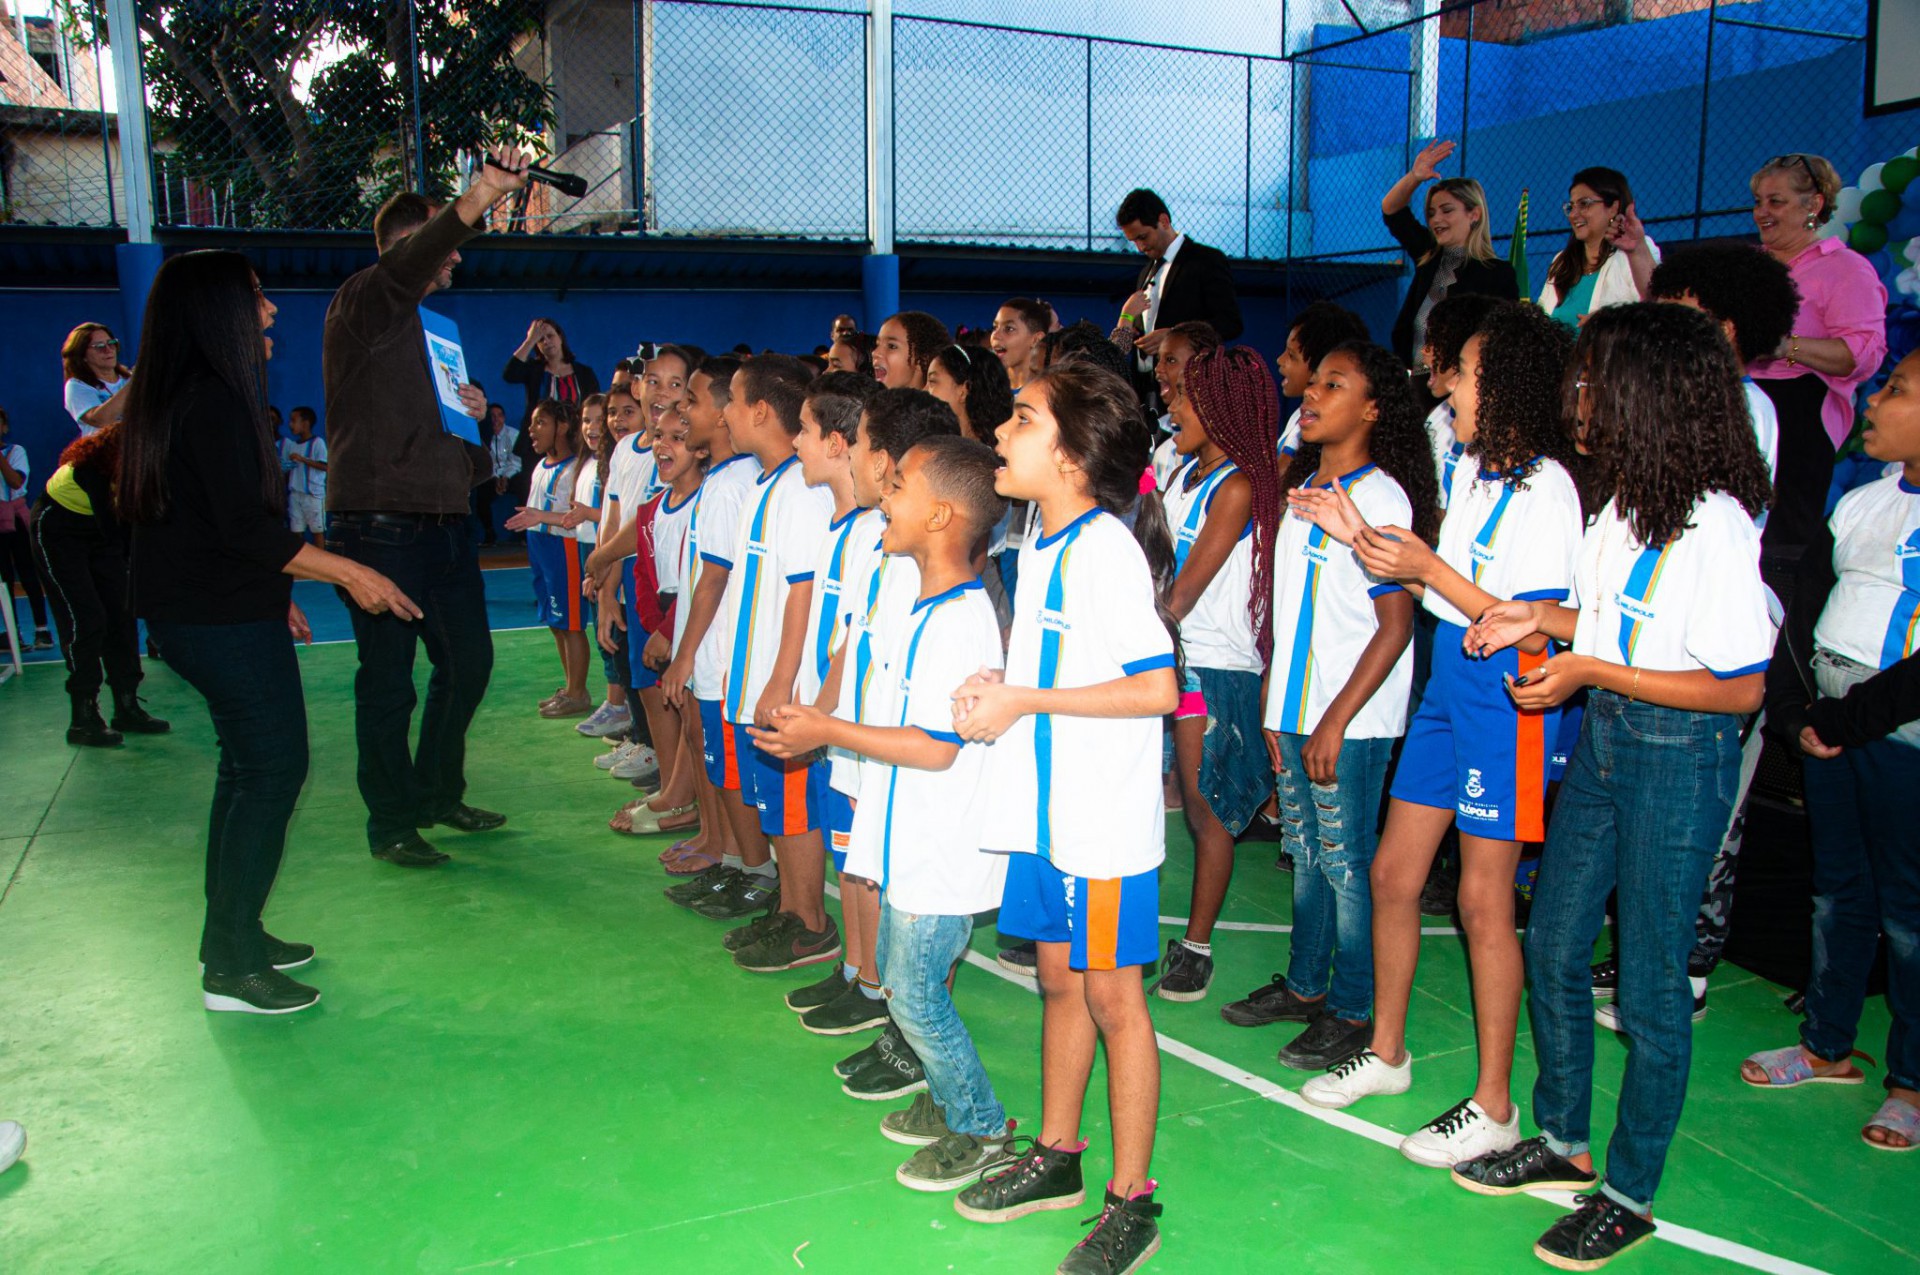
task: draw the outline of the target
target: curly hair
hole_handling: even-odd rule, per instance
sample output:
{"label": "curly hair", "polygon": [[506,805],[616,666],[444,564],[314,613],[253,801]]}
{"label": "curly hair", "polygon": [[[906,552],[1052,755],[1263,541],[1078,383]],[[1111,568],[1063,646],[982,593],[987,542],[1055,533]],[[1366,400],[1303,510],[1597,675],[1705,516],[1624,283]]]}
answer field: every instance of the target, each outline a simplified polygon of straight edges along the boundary
{"label": "curly hair", "polygon": [[1654,300],[1676,300],[1688,295],[1713,318],[1733,324],[1736,353],[1744,364],[1769,356],[1791,332],[1802,299],[1787,266],[1771,254],[1744,242],[1719,242],[1675,248],[1654,270],[1649,289]]}
{"label": "curly hair", "polygon": [[1251,510],[1254,527],[1252,578],[1247,611],[1263,662],[1272,656],[1271,604],[1275,543],[1282,513],[1279,476],[1275,462],[1279,421],[1279,394],[1263,356],[1248,346],[1209,349],[1194,356],[1184,370],[1183,388],[1207,435],[1248,480],[1252,493]]}
{"label": "curly hair", "polygon": [[[1355,361],[1366,384],[1365,397],[1375,405],[1377,414],[1366,445],[1370,460],[1399,484],[1412,507],[1412,531],[1428,545],[1437,541],[1439,518],[1438,487],[1431,442],[1417,409],[1403,362],[1388,349],[1368,341],[1350,341],[1333,348],[1327,356],[1346,355]],[[1281,496],[1306,482],[1320,467],[1322,446],[1303,440],[1280,482]]]}
{"label": "curly hair", "polygon": [[1363,342],[1369,339],[1369,332],[1364,320],[1356,313],[1331,301],[1322,299],[1309,303],[1289,324],[1289,336],[1296,338],[1309,372],[1333,349],[1349,342]]}
{"label": "curly hair", "polygon": [[909,361],[919,368],[922,376],[938,349],[951,344],[951,336],[945,324],[934,315],[918,311],[903,311],[892,315],[888,321],[899,323],[907,338]]}
{"label": "curly hair", "polygon": [[1090,321],[1083,319],[1048,334],[1044,339],[1048,367],[1052,367],[1071,357],[1088,361],[1115,374],[1124,380],[1128,373],[1128,358],[1108,336]]}
{"label": "curly hair", "polygon": [[116,481],[122,447],[122,421],[111,422],[90,434],[74,439],[60,453],[57,463],[77,470],[89,470],[103,474],[111,481]]}
{"label": "curly hair", "polygon": [[1432,307],[1425,331],[1425,344],[1432,356],[1428,363],[1432,371],[1446,373],[1457,369],[1461,350],[1486,319],[1489,313],[1502,303],[1498,298],[1479,293],[1451,293]]}
{"label": "curly hair", "polygon": [[1585,380],[1585,442],[1596,459],[1601,482],[1643,546],[1664,546],[1688,530],[1691,511],[1702,496],[1714,491],[1726,492],[1755,517],[1771,503],[1772,485],[1754,435],[1737,366],[1716,322],[1699,310],[1667,303],[1643,302],[1607,308],[1592,315],[1581,330],[1564,391],[1567,414],[1575,416],[1582,391],[1576,380]]}
{"label": "curly hair", "polygon": [[994,439],[994,430],[1013,415],[1013,395],[1005,366],[988,350],[967,348],[957,342],[942,348],[934,357],[948,376],[958,384],[966,387],[964,427],[967,434],[992,447]]}
{"label": "curly hair", "polygon": [[835,344],[845,344],[854,354],[856,366],[853,370],[855,374],[871,378],[873,374],[872,357],[877,338],[872,334],[857,331],[847,335],[836,337]]}
{"label": "curly hair", "polygon": [[536,404],[529,415],[529,423],[534,416],[544,416],[553,421],[559,428],[558,444],[560,453],[568,459],[577,458],[584,449],[581,424],[582,416],[582,404],[552,399],[543,399]]}
{"label": "curly hair", "polygon": [[1563,414],[1561,384],[1575,344],[1570,330],[1533,305],[1509,301],[1491,309],[1475,334],[1481,341],[1476,399],[1475,437],[1465,448],[1483,469],[1501,473],[1509,484],[1521,489],[1543,459],[1553,459],[1570,470],[1578,466],[1577,453]]}

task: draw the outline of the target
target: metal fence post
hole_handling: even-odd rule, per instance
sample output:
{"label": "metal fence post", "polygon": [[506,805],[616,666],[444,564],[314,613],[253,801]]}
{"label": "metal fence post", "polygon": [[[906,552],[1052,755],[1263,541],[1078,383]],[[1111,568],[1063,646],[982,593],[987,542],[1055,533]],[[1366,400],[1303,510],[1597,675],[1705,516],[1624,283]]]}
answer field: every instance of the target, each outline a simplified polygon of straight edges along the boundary
{"label": "metal fence post", "polygon": [[895,145],[893,28],[894,20],[892,0],[869,0],[867,95],[869,252],[862,264],[864,328],[876,332],[881,321],[899,310],[899,260],[895,252]]}
{"label": "metal fence post", "polygon": [[411,58],[412,114],[415,188],[423,193],[427,192],[427,169],[422,107],[421,103],[420,52],[418,39],[417,0],[407,0],[408,6],[409,45]]}
{"label": "metal fence post", "polygon": [[130,362],[137,357],[147,297],[164,255],[154,235],[150,133],[140,55],[140,39],[134,0],[109,0],[107,16],[112,57],[115,70],[115,109],[126,204],[125,224],[128,242],[114,246],[123,311],[123,328]]}
{"label": "metal fence post", "polygon": [[629,132],[629,163],[637,233],[644,236],[648,230],[646,210],[643,132],[644,123],[643,98],[643,0],[632,0],[630,10],[632,113],[632,122]]}
{"label": "metal fence post", "polygon": [[1253,128],[1253,59],[1248,57],[1244,59],[1246,75],[1245,140],[1243,195],[1243,257],[1252,258],[1251,231],[1251,204],[1252,200],[1251,169],[1252,136]]}
{"label": "metal fence post", "polygon": [[1463,58],[1461,128],[1459,147],[1460,173],[1465,174],[1469,171],[1466,164],[1470,127],[1472,60],[1475,15],[1478,5],[1467,8],[1467,35]]}
{"label": "metal fence post", "polygon": [[1697,240],[1701,234],[1708,149],[1708,133],[1714,42],[1717,23],[1718,0],[1711,0],[1708,11],[1702,84],[1702,96],[1696,177],[1696,193],[1691,236]]}
{"label": "metal fence post", "polygon": [[1093,41],[1089,38],[1084,40],[1085,94],[1083,118],[1085,145],[1085,219],[1086,249],[1090,252],[1093,247],[1093,203],[1092,116],[1093,89],[1092,68]]}

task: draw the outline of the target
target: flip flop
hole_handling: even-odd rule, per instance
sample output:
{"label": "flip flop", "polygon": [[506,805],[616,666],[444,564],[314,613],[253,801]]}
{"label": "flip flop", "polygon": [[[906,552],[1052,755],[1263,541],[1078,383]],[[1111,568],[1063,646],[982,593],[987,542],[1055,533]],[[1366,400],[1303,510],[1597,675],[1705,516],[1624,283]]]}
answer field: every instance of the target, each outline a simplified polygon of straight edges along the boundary
{"label": "flip flop", "polygon": [[[1920,1148],[1920,1109],[1902,1099],[1889,1097],[1862,1130],[1862,1139],[1873,1149],[1889,1152],[1909,1152]],[[1877,1128],[1905,1139],[1906,1146],[1898,1146],[1875,1140],[1868,1136],[1870,1131]]]}
{"label": "flip flop", "polygon": [[670,863],[691,848],[691,838],[686,838],[677,841],[661,852],[658,858],[663,865]]}
{"label": "flip flop", "polygon": [[704,849],[688,851],[676,860],[665,865],[666,872],[673,876],[693,876],[720,862],[720,857]]}
{"label": "flip flop", "polygon": [[[1846,1070],[1823,1074],[1814,1072],[1812,1064],[1802,1049],[1797,1045],[1753,1054],[1746,1061],[1757,1065],[1768,1078],[1763,1082],[1749,1079],[1743,1069],[1741,1076],[1743,1082],[1753,1087],[1765,1089],[1785,1089],[1807,1084],[1860,1085],[1866,1078],[1861,1071],[1848,1065]],[[1854,1050],[1847,1058],[1860,1057],[1873,1064],[1873,1058]]]}

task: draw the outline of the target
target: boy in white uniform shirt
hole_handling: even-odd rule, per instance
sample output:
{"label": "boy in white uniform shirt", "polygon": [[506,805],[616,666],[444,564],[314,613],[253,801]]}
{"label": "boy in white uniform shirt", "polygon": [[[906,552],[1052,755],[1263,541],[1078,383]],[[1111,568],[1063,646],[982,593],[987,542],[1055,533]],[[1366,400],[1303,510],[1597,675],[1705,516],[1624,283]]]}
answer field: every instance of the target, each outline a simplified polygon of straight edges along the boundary
{"label": "boy in white uniform shirt", "polygon": [[886,672],[875,684],[869,724],[853,724],[796,704],[776,711],[774,730],[751,732],[762,747],[782,757],[801,757],[832,743],[864,756],[850,870],[880,882],[883,894],[879,957],[895,1023],[925,1066],[928,1092],[881,1122],[885,1137],[922,1148],[895,1173],[901,1184],[924,1192],[950,1190],[1012,1159],[1007,1147],[1012,1127],[946,988],[948,975],[965,955],[974,915],[999,905],[1007,858],[980,849],[987,795],[982,786],[986,746],[964,744],[953,729],[952,691],[969,677],[1002,664],[998,621],[972,564],[973,546],[995,525],[1003,505],[993,488],[994,453],[976,440],[939,435],[913,446],[900,463],[887,498],[886,552],[913,558],[921,584],[910,613],[884,633]]}
{"label": "boy in white uniform shirt", "polygon": [[314,433],[318,415],[311,407],[302,406],[291,409],[288,420],[291,437],[281,443],[282,465],[287,474],[288,488],[287,506],[290,529],[304,537],[311,533],[316,545],[324,535],[327,458],[326,442]]}

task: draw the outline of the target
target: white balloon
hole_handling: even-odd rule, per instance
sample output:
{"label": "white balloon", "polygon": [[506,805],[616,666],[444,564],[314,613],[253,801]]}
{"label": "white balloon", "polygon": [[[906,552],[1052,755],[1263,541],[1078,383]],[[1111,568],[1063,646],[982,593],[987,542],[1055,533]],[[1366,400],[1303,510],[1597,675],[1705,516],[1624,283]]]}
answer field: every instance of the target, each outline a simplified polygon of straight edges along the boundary
{"label": "white balloon", "polygon": [[1908,242],[1899,255],[1920,267],[1920,237],[1916,237]]}
{"label": "white balloon", "polygon": [[1873,191],[1881,189],[1881,175],[1885,165],[1883,161],[1870,166],[1862,172],[1858,186],[1864,191]]}
{"label": "white balloon", "polygon": [[1837,217],[1819,226],[1815,233],[1816,239],[1839,238],[1845,236],[1850,228],[1844,223],[1842,217]]}
{"label": "white balloon", "polygon": [[1861,203],[1865,193],[1858,187],[1850,187],[1842,188],[1837,197],[1835,208],[1836,216],[1828,225],[1839,223],[1853,223],[1859,219]]}

